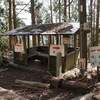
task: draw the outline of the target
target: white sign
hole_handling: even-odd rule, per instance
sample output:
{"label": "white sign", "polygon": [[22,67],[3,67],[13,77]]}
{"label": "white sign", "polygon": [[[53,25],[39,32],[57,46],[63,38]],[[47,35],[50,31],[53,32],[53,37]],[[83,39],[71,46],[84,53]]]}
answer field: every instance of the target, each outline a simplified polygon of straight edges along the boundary
{"label": "white sign", "polygon": [[57,53],[61,53],[63,58],[65,54],[64,53],[64,45],[50,45],[50,56],[57,56]]}
{"label": "white sign", "polygon": [[90,61],[92,65],[99,66],[100,64],[100,46],[95,46],[97,47],[91,47],[90,50]]}
{"label": "white sign", "polygon": [[24,49],[23,44],[21,44],[17,43],[15,46],[15,52],[24,52]]}

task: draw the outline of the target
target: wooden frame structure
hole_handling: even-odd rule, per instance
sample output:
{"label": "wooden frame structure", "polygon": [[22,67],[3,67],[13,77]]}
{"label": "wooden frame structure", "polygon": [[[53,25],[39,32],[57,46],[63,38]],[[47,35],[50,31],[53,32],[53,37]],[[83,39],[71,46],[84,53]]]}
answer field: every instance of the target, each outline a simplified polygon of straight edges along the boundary
{"label": "wooden frame structure", "polygon": [[[79,53],[79,49],[76,48],[79,47],[79,26],[75,23],[56,23],[54,24],[46,24],[30,26],[27,26],[13,30],[2,35],[7,36],[8,36],[12,38],[11,43],[12,49],[14,53],[14,62],[19,64],[23,64],[27,65],[30,58],[34,58],[32,59],[38,58],[44,60],[44,62],[48,62],[49,66],[51,64],[53,66],[54,62],[50,63],[47,61],[51,59],[50,56],[50,45],[63,45],[64,47],[64,57],[62,57],[63,71],[64,72],[69,69],[70,69],[74,66],[75,66],[76,61],[78,53]],[[53,68],[54,67],[50,68],[51,72],[53,70],[55,70],[51,68]]]}

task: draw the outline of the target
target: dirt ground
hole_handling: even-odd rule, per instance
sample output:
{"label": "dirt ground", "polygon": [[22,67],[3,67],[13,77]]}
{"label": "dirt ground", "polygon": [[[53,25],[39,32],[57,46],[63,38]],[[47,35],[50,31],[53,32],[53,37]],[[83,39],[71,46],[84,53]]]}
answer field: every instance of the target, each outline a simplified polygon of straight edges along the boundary
{"label": "dirt ground", "polygon": [[[82,93],[75,93],[75,91],[72,92],[72,91],[64,89],[49,89],[39,88],[33,87],[29,87],[22,85],[16,84],[15,81],[16,79],[29,81],[44,82],[45,76],[49,76],[49,75],[46,71],[47,67],[46,69],[45,66],[41,66],[43,67],[40,69],[44,69],[44,71],[39,71],[41,70],[38,71],[34,70],[36,71],[31,71],[31,72],[19,69],[16,68],[16,69],[9,66],[7,70],[2,72],[0,72],[0,87],[10,90],[12,90],[17,94],[20,96],[21,96],[25,99],[13,99],[16,100],[69,100],[73,97],[77,95],[79,95]],[[37,69],[42,65],[40,65],[36,63],[32,66]],[[5,66],[4,68],[2,65],[0,69],[5,69]],[[9,99],[2,99],[5,100],[11,100]]]}

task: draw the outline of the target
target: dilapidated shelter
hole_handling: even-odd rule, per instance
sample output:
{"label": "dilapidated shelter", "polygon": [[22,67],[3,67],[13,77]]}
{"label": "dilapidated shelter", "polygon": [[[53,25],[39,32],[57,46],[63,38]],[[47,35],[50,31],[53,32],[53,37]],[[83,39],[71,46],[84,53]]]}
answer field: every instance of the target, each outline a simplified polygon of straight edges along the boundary
{"label": "dilapidated shelter", "polygon": [[56,66],[56,61],[57,53],[61,52],[61,60],[62,68],[62,72],[64,72],[69,69],[70,69],[75,66],[79,51],[79,25],[76,23],[56,23],[52,24],[44,24],[31,26],[27,26],[20,28],[15,29],[4,34],[2,35],[5,36],[9,36],[9,40],[10,48],[13,52],[13,62],[17,64],[24,65],[24,66],[29,64],[30,61],[32,60],[32,61],[36,59],[40,60],[43,63],[47,63],[44,65],[48,65],[48,69],[51,73],[55,74]]}

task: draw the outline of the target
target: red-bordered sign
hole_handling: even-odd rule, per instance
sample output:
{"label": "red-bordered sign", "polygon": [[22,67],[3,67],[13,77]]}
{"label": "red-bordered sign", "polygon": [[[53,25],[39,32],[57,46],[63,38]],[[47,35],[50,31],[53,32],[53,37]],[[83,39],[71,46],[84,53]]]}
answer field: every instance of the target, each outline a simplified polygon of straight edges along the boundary
{"label": "red-bordered sign", "polygon": [[58,54],[56,53],[61,53],[63,58],[65,54],[64,53],[64,45],[50,45],[50,56],[56,56]]}
{"label": "red-bordered sign", "polygon": [[21,44],[17,43],[15,46],[15,52],[24,52],[24,49],[23,44]]}

